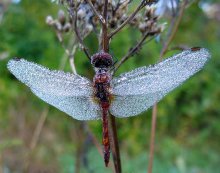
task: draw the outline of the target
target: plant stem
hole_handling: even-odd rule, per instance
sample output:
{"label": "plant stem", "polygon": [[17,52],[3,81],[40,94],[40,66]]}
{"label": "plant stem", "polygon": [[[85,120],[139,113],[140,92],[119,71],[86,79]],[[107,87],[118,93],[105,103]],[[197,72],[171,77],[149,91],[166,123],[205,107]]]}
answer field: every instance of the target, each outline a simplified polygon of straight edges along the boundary
{"label": "plant stem", "polygon": [[[159,61],[161,61],[163,57],[168,49],[168,47],[172,41],[176,33],[181,20],[183,16],[184,10],[187,4],[187,0],[183,1],[180,9],[179,14],[178,16],[174,16],[172,21],[171,24],[166,40],[163,45],[163,48],[161,49]],[[155,103],[153,107],[152,118],[152,126],[151,130],[150,145],[150,151],[148,167],[148,173],[152,173],[153,165],[154,152],[155,142],[156,123],[157,113],[157,103]]]}
{"label": "plant stem", "polygon": [[178,27],[183,16],[185,7],[186,7],[187,3],[187,1],[183,1],[181,6],[180,8],[179,15],[173,17],[173,20],[171,22],[171,26],[168,33],[166,41],[163,43],[163,47],[161,52],[160,55],[160,60],[161,62],[162,58],[168,49],[168,47],[173,39],[177,32]]}
{"label": "plant stem", "polygon": [[105,0],[104,7],[103,17],[105,22],[103,23],[102,24],[102,47],[105,52],[108,52],[109,50],[109,44],[108,33],[108,29],[107,22],[108,24],[107,19],[107,14],[108,0]]}
{"label": "plant stem", "polygon": [[152,117],[151,126],[151,130],[150,145],[150,151],[148,167],[148,173],[152,173],[153,164],[154,154],[154,148],[155,144],[154,146],[155,138],[156,125],[157,111],[157,104],[155,104],[153,108]]}
{"label": "plant stem", "polygon": [[43,112],[41,114],[36,127],[34,131],[33,136],[30,143],[30,150],[33,151],[36,146],[38,141],[39,141],[39,138],[45,122],[48,114],[49,108],[49,106],[45,107],[47,108],[44,108]]}
{"label": "plant stem", "polygon": [[113,139],[111,147],[112,147],[112,154],[114,162],[115,171],[116,173],[120,173],[122,172],[121,165],[120,155],[118,141],[117,131],[115,117],[109,113],[110,117],[110,119],[111,129],[110,127],[111,133],[112,139]]}
{"label": "plant stem", "polygon": [[41,133],[47,117],[48,116],[49,106],[45,107],[41,114],[36,127],[34,131],[33,136],[30,142],[30,145],[29,150],[26,154],[24,168],[23,172],[24,171],[25,173],[28,172],[29,172],[31,160],[31,157],[33,152],[36,147],[39,140],[40,136]]}
{"label": "plant stem", "polygon": [[[121,167],[120,156],[118,144],[117,132],[115,120],[115,117],[110,114],[109,115],[109,125],[111,133],[111,149],[113,157],[115,172],[117,173],[121,173]],[[103,17],[105,21],[106,22],[102,24],[102,45],[103,51],[108,52],[109,50],[109,44],[108,31],[107,10],[108,4],[108,0],[105,0],[104,6]]]}
{"label": "plant stem", "polygon": [[90,60],[90,56],[91,57],[89,53],[88,49],[85,45],[81,37],[77,27],[77,10],[75,10],[75,14],[73,17],[70,11],[70,16],[72,17],[73,21],[75,34],[80,44],[81,45],[84,52],[89,60]]}

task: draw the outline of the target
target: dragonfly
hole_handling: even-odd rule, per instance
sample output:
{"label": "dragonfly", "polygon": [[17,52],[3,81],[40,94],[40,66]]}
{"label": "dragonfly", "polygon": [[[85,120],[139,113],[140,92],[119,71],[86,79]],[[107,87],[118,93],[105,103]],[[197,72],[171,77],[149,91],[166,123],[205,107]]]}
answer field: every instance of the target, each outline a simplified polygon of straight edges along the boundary
{"label": "dragonfly", "polygon": [[10,60],[7,65],[10,72],[19,80],[28,86],[34,94],[44,101],[69,115],[75,119],[80,120],[96,120],[101,119],[103,126],[103,135],[102,139],[104,160],[106,166],[108,166],[110,155],[110,143],[108,125],[108,115],[110,113],[116,117],[121,118],[129,117],[138,115],[145,111],[160,100],[171,91],[197,72],[202,68],[211,56],[207,49],[198,47],[183,51],[154,65],[141,67],[122,74],[117,77],[112,77],[111,69],[115,65],[111,55],[103,51],[98,52],[91,57],[91,64],[94,68],[95,74],[92,81],[77,74],[67,73],[63,71],[52,70],[24,59],[15,58]]}

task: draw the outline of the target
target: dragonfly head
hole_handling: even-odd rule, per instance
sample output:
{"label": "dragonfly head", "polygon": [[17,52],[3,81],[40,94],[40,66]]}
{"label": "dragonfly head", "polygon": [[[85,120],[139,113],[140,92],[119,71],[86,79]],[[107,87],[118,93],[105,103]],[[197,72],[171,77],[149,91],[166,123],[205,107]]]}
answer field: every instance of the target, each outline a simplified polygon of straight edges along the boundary
{"label": "dragonfly head", "polygon": [[99,68],[108,68],[112,66],[113,64],[112,56],[109,54],[103,51],[102,51],[100,52],[99,52],[95,54],[91,57],[91,63],[94,67]]}

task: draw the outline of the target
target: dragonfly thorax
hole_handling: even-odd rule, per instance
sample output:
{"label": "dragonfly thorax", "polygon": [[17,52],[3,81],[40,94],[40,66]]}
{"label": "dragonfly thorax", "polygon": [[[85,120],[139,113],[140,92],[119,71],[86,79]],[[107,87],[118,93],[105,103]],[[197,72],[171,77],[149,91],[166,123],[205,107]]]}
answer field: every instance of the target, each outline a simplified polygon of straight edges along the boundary
{"label": "dragonfly thorax", "polygon": [[99,52],[95,54],[91,57],[91,63],[94,67],[99,68],[108,68],[112,66],[113,64],[112,56],[109,54],[105,52],[101,51],[102,52]]}
{"label": "dragonfly thorax", "polygon": [[109,83],[110,81],[110,77],[111,79],[109,71],[107,70],[109,69],[103,68],[100,69],[98,69],[97,68],[96,73],[94,77],[94,83]]}
{"label": "dragonfly thorax", "polygon": [[109,68],[95,68],[95,71],[96,73],[93,79],[94,86],[95,90],[95,95],[99,100],[100,102],[105,103],[103,102],[109,103],[109,95],[110,95],[109,91],[110,87],[111,75],[109,72]]}

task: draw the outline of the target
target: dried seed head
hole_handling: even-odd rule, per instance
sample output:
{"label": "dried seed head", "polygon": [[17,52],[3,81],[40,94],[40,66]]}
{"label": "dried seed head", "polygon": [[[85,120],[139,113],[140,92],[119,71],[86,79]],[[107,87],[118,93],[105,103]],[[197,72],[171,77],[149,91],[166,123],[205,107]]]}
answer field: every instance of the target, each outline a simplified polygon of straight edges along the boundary
{"label": "dried seed head", "polygon": [[85,32],[86,34],[90,33],[93,29],[93,26],[91,24],[87,24],[85,28]]}
{"label": "dried seed head", "polygon": [[58,13],[58,20],[63,26],[65,24],[66,20],[65,14],[63,10],[59,10]]}
{"label": "dried seed head", "polygon": [[86,15],[86,14],[85,10],[81,9],[79,9],[77,13],[78,17],[78,19],[83,19]]}
{"label": "dried seed head", "polygon": [[110,23],[110,28],[116,28],[117,27],[117,23],[116,19],[112,19],[109,23]]}
{"label": "dried seed head", "polygon": [[50,26],[54,24],[54,18],[53,20],[52,15],[51,17],[50,15],[46,17],[46,24],[50,25]]}
{"label": "dried seed head", "polygon": [[97,26],[99,23],[99,18],[96,16],[95,15],[92,19],[92,23]]}
{"label": "dried seed head", "polygon": [[138,27],[139,29],[142,33],[146,32],[147,28],[147,24],[145,23],[140,23]]}
{"label": "dried seed head", "polygon": [[66,32],[68,32],[71,28],[71,24],[70,23],[66,23],[63,27],[63,31]]}

